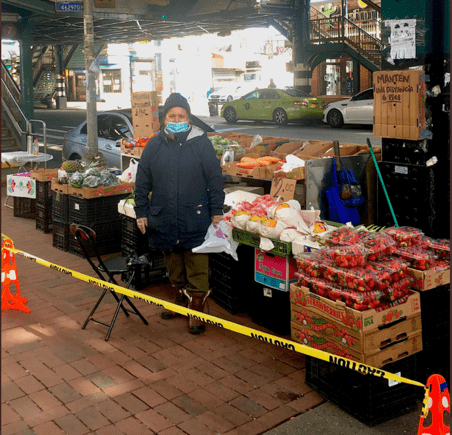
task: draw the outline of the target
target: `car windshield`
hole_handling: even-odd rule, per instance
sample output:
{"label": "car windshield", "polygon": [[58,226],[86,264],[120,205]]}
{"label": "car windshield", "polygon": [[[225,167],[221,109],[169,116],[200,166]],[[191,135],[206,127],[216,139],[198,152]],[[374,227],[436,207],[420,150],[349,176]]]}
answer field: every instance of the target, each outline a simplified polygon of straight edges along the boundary
{"label": "car windshield", "polygon": [[312,98],[316,98],[313,95],[306,91],[298,89],[292,88],[288,88],[284,89],[284,93],[285,92],[291,96],[294,97]]}

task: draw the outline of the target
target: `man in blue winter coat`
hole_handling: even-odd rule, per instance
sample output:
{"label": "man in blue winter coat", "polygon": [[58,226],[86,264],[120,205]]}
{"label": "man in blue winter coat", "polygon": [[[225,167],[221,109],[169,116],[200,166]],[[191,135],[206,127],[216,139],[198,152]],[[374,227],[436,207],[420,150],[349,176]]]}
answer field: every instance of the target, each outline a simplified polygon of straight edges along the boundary
{"label": "man in blue winter coat", "polygon": [[[137,170],[135,194],[135,209],[138,226],[143,235],[147,229],[151,248],[163,251],[166,265],[172,285],[178,289],[174,303],[203,313],[205,302],[210,292],[208,282],[208,253],[193,253],[192,249],[202,244],[210,224],[218,224],[222,218],[224,195],[220,162],[205,132],[196,126],[189,124],[190,107],[187,100],[179,93],[172,93],[166,101],[163,110],[163,123],[159,135],[150,139],[141,157]],[[200,334],[206,330],[202,321],[189,317],[189,333]],[[160,314],[163,319],[171,319],[180,315],[170,311],[165,311]],[[148,195],[152,192],[150,202]]]}

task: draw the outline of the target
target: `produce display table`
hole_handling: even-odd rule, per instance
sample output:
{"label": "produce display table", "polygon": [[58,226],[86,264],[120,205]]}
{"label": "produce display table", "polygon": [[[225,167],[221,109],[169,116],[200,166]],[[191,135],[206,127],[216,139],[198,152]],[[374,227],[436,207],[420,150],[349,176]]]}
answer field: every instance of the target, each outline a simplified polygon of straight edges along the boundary
{"label": "produce display table", "polygon": [[[30,154],[24,151],[17,151],[15,152],[11,152],[1,153],[1,159],[2,163],[6,163],[12,166],[19,166],[18,172],[26,172],[32,169],[37,169],[40,163],[49,161],[53,159],[53,155],[49,154],[41,153],[38,155]],[[26,164],[30,164],[30,168],[26,168]]]}

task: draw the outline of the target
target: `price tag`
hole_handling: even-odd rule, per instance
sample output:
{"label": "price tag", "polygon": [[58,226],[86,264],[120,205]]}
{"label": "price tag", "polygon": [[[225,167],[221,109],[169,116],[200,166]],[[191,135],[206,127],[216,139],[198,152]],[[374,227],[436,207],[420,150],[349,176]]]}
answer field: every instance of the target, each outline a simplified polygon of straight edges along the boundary
{"label": "price tag", "polygon": [[270,195],[273,199],[277,199],[279,196],[283,201],[287,201],[294,198],[296,182],[296,180],[279,177],[274,177],[272,180],[271,190],[270,191]]}

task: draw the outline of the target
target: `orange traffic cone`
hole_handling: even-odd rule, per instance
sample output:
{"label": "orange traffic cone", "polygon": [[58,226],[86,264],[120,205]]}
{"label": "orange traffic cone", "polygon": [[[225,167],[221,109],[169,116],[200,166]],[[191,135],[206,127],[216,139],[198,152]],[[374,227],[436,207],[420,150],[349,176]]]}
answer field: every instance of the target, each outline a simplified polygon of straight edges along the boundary
{"label": "orange traffic cone", "polygon": [[[11,309],[20,310],[29,313],[30,309],[25,304],[28,300],[21,296],[14,253],[5,248],[14,248],[13,242],[9,239],[5,239],[2,245],[1,258],[1,282],[2,286],[1,303],[1,310]],[[13,295],[10,290],[10,283],[14,283],[16,287],[17,292]]]}
{"label": "orange traffic cone", "polygon": [[[423,414],[420,419],[418,435],[450,435],[450,426],[447,426],[444,421],[444,412],[446,411],[450,414],[450,397],[448,388],[445,379],[440,375],[435,374],[429,377],[427,384],[427,389],[429,389],[428,403],[423,404],[429,409],[425,409]],[[424,421],[428,419],[432,423],[428,426],[424,427]]]}

